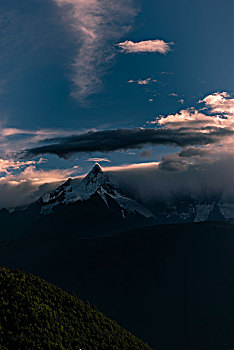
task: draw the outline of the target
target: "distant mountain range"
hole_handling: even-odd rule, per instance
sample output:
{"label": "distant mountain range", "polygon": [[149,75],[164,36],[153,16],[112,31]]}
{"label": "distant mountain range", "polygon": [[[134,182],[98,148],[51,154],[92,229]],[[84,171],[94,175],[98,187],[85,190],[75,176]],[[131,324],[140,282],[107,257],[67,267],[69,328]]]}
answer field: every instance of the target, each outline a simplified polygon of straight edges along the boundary
{"label": "distant mountain range", "polygon": [[10,212],[5,209],[0,211],[0,222],[2,228],[0,238],[1,241],[18,237],[25,234],[40,233],[55,235],[62,234],[66,232],[81,236],[113,234],[128,229],[147,226],[151,225],[155,223],[155,218],[152,212],[138,202],[121,193],[114,185],[111,178],[104,173],[97,163],[90,172],[82,181],[75,179],[69,179],[55,190],[45,194],[32,204],[25,208],[18,208]]}
{"label": "distant mountain range", "polygon": [[0,242],[27,234],[40,233],[55,235],[63,234],[65,232],[81,236],[91,236],[111,234],[133,229],[159,224],[180,223],[211,221],[226,221],[230,223],[234,220],[234,202],[223,202],[218,199],[206,199],[197,201],[189,197],[177,197],[174,201],[169,204],[162,201],[152,201],[148,203],[144,203],[135,198],[134,194],[130,195],[125,193],[124,189],[117,185],[112,176],[105,173],[97,163],[85,178],[81,181],[78,179],[69,179],[55,190],[45,194],[32,204],[25,208],[17,208],[11,212],[3,208],[0,212],[0,219],[1,227]]}

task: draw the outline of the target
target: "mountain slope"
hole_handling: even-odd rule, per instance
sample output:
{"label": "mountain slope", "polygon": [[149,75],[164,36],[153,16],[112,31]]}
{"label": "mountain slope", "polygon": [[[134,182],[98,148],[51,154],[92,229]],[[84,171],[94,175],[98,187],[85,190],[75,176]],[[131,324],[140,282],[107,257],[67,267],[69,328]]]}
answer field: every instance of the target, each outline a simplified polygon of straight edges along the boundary
{"label": "mountain slope", "polygon": [[0,242],[10,239],[14,239],[20,236],[35,233],[43,232],[46,234],[59,235],[64,233],[64,231],[77,235],[100,235],[111,234],[133,228],[148,226],[156,223],[155,218],[151,211],[136,201],[119,192],[113,183],[111,178],[104,173],[97,163],[89,174],[82,181],[75,179],[68,179],[64,184],[60,186],[53,192],[44,194],[41,198],[24,209],[16,209],[12,214],[5,210],[0,211],[0,221],[1,225]]}
{"label": "mountain slope", "polygon": [[130,214],[136,214],[146,218],[154,218],[153,214],[147,209],[135,201],[123,195],[117,190],[112,182],[110,177],[103,172],[99,164],[95,164],[93,168],[84,179],[80,183],[79,181],[70,179],[53,192],[46,194],[39,199],[39,201],[42,205],[41,214],[50,214],[58,205],[87,201],[95,194],[99,196],[110,210],[112,209],[110,202],[115,202],[122,216],[125,218]]}
{"label": "mountain slope", "polygon": [[37,350],[41,349],[45,350],[50,349],[73,350],[77,349],[94,350],[117,350],[121,349],[150,350],[150,347],[99,312],[77,298],[69,295],[58,288],[36,277],[24,273],[17,270],[12,270],[5,268],[0,268],[0,348],[12,350]]}
{"label": "mountain slope", "polygon": [[82,299],[86,299],[124,327],[149,343],[157,350],[223,350],[234,348],[234,262],[233,254],[234,246],[234,226],[225,223],[207,223],[164,225],[145,228],[105,237],[87,238],[68,235],[65,231],[62,237],[42,235],[18,241],[0,250],[0,265],[15,266],[43,277],[68,291],[77,293]]}
{"label": "mountain slope", "polygon": [[0,210],[0,222],[1,226],[0,237],[0,242],[17,238],[21,236],[44,233],[46,235],[63,235],[65,231],[66,233],[81,236],[98,236],[109,235],[132,229],[150,226],[157,224],[182,223],[210,221],[234,222],[234,204],[231,202],[222,202],[219,196],[214,196],[208,199],[205,193],[203,199],[195,199],[190,196],[182,196],[176,197],[170,202],[154,201],[143,203],[135,198],[133,193],[119,183],[117,184],[113,175],[111,176],[102,171],[100,166],[96,164],[87,176],[81,181],[78,179],[69,179],[54,191],[49,193],[44,194],[40,199],[23,209],[16,209],[12,214],[6,210]]}

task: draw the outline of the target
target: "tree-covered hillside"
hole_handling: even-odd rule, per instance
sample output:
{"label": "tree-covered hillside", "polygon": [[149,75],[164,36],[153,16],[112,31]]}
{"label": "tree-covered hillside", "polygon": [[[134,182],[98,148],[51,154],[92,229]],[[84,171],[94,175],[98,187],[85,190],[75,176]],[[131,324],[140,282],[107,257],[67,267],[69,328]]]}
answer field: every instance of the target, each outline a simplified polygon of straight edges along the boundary
{"label": "tree-covered hillside", "polygon": [[5,350],[45,350],[49,349],[68,350],[103,350],[125,350],[150,350],[150,347],[98,311],[86,303],[37,277],[29,275],[17,270],[11,270],[1,266],[0,271],[0,349]]}

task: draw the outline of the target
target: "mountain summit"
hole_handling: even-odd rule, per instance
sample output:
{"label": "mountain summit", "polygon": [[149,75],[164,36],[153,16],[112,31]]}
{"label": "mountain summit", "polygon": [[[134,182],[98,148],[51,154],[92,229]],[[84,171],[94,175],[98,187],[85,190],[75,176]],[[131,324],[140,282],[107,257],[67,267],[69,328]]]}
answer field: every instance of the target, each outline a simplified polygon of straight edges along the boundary
{"label": "mountain summit", "polygon": [[197,202],[190,200],[185,201],[181,199],[168,204],[163,202],[154,201],[143,204],[139,201],[126,194],[125,188],[121,187],[114,175],[106,172],[96,163],[91,170],[83,179],[79,178],[70,178],[55,190],[51,192],[46,193],[35,202],[30,205],[26,208],[17,208],[11,213],[6,210],[0,211],[1,233],[0,238],[0,242],[6,239],[11,239],[25,234],[40,233],[56,235],[66,234],[84,236],[108,235],[119,232],[156,224],[162,224],[186,222],[196,222],[216,220],[233,222],[234,214],[234,203]]}
{"label": "mountain summit", "polygon": [[94,167],[92,169],[89,174],[90,176],[90,174],[94,174],[94,176],[95,176],[100,173],[103,173],[103,171],[101,167],[98,163],[95,163]]}
{"label": "mountain summit", "polygon": [[99,164],[97,162],[92,169],[81,182],[79,179],[70,179],[60,186],[55,191],[46,194],[39,199],[42,206],[40,214],[47,215],[53,212],[58,205],[66,205],[71,203],[80,202],[91,200],[93,196],[97,196],[102,199],[108,209],[112,211],[119,212],[125,220],[129,214],[135,214],[140,215],[145,218],[154,218],[152,212],[139,203],[119,192],[112,180],[111,176],[105,174]]}

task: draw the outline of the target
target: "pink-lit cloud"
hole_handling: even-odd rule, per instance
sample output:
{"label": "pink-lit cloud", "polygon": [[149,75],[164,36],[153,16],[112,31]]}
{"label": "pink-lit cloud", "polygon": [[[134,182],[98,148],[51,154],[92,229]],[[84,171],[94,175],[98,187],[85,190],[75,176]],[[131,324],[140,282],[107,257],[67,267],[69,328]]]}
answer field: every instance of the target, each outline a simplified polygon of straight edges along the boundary
{"label": "pink-lit cloud", "polygon": [[[12,159],[0,159],[0,173],[5,174],[12,174],[10,173],[14,170],[19,170],[30,166],[34,166],[37,164],[41,164],[45,162],[46,162],[46,160],[42,158],[40,158],[39,161],[20,161]],[[1,181],[1,176],[0,179]],[[5,178],[5,175],[4,176]]]}
{"label": "pink-lit cloud", "polygon": [[225,135],[220,139],[213,143],[194,147],[183,147],[182,150],[173,154],[169,154],[163,157],[160,163],[160,168],[167,170],[178,170],[183,171],[190,167],[202,167],[207,164],[217,162],[228,157],[234,158],[234,142],[233,138],[234,126],[234,99],[227,92],[215,93],[207,96],[203,99],[199,101],[203,106],[200,110],[193,108],[182,110],[178,113],[165,116],[160,116],[149,123],[170,130],[183,130],[183,132],[190,130],[192,130],[198,134],[206,134],[213,130],[222,132],[222,130],[227,130],[231,133]]}
{"label": "pink-lit cloud", "polygon": [[149,40],[137,42],[129,41],[129,40],[122,42],[117,45],[121,50],[122,52],[127,53],[154,53],[167,54],[170,50],[171,52],[171,47],[174,43],[166,43],[166,42],[162,40],[157,39],[155,40]]}
{"label": "pink-lit cloud", "polygon": [[232,96],[226,92],[221,92],[223,93],[215,93],[210,95],[206,97],[202,100],[200,102],[205,104],[208,108],[210,108],[212,113],[217,114],[223,114],[229,116],[234,116],[234,99],[230,97]]}
{"label": "pink-lit cloud", "polygon": [[203,103],[206,107],[199,110],[192,107],[192,108],[185,109],[175,114],[171,114],[166,116],[161,116],[150,122],[152,124],[163,126],[170,128],[177,128],[181,127],[188,128],[195,128],[199,130],[203,127],[210,127],[229,128],[234,130],[234,101],[231,97],[227,92],[215,93],[207,96],[203,99],[198,102]]}
{"label": "pink-lit cloud", "polygon": [[86,159],[86,161],[91,162],[98,162],[96,163],[103,162],[112,162],[107,158],[100,158],[96,157],[98,158],[90,158]]}
{"label": "pink-lit cloud", "polygon": [[9,172],[4,176],[0,177],[0,209],[4,207],[7,208],[13,208],[27,205],[31,203],[37,199],[46,192],[51,191],[58,187],[62,183],[67,180],[67,178],[79,173],[80,169],[76,167],[69,169],[59,169],[45,170],[39,169],[34,165],[29,165],[22,171],[17,174],[12,173],[14,172]]}
{"label": "pink-lit cloud", "polygon": [[77,49],[77,53],[73,60],[72,66],[73,72],[71,78],[74,85],[73,96],[82,99],[90,95],[98,92],[102,84],[102,76],[112,61],[116,53],[114,45],[119,39],[129,31],[137,12],[136,6],[133,0],[120,0],[116,1],[112,0],[53,0],[60,8],[61,12],[61,16],[65,21],[74,38],[74,44]]}
{"label": "pink-lit cloud", "polygon": [[0,177],[0,183],[8,183],[12,184],[17,185],[23,182],[29,182],[33,185],[41,185],[45,183],[51,183],[55,182],[64,181],[69,177],[80,172],[80,169],[76,166],[69,169],[55,169],[47,170],[37,169],[36,165],[31,165],[26,167],[25,168],[25,169],[18,174],[14,174],[9,172],[6,176]]}
{"label": "pink-lit cloud", "polygon": [[160,162],[146,162],[144,163],[140,163],[124,164],[117,166],[110,166],[102,167],[104,171],[108,172],[123,171],[127,171],[137,169],[139,169],[153,167],[153,168],[158,167],[159,163]]}

